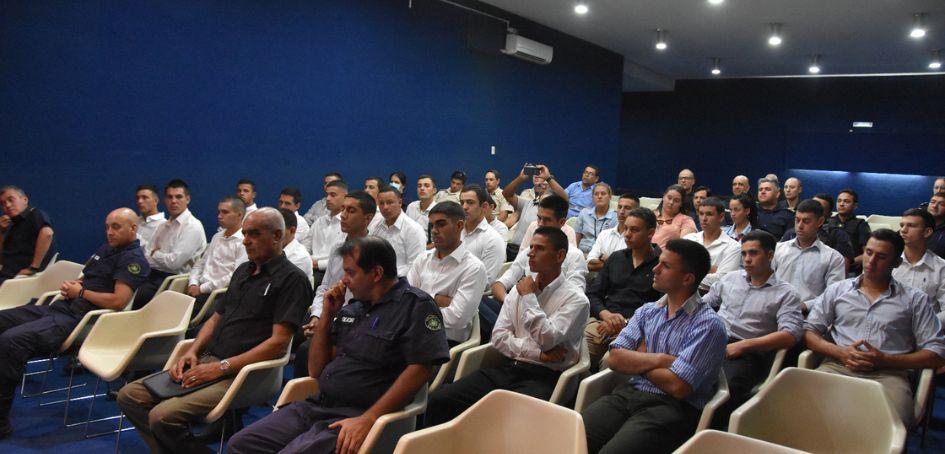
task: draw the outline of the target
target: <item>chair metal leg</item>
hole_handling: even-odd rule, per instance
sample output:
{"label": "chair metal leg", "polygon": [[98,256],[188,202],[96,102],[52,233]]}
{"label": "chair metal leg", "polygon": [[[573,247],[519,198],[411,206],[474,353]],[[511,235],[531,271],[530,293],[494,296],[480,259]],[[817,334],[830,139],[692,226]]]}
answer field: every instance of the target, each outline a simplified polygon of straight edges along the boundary
{"label": "chair metal leg", "polygon": [[226,426],[227,426],[225,418],[231,414],[228,411],[224,416],[224,420],[221,429],[220,445],[217,451],[217,454],[222,454],[222,453],[224,449],[224,444],[226,432]]}
{"label": "chair metal leg", "polygon": [[120,450],[119,451],[120,445],[121,435],[124,417],[123,413],[120,412],[117,431],[116,435],[115,446],[115,454],[119,454]]}
{"label": "chair metal leg", "polygon": [[36,375],[43,375],[44,380],[43,383],[45,383],[46,374],[52,371],[53,367],[50,358],[44,358],[40,359],[34,360],[27,362],[27,367],[31,364],[35,364],[41,362],[46,362],[47,366],[45,370],[24,373],[21,379],[21,387],[20,394],[22,398],[34,397],[39,395],[42,393],[27,394],[25,391],[27,378]]}

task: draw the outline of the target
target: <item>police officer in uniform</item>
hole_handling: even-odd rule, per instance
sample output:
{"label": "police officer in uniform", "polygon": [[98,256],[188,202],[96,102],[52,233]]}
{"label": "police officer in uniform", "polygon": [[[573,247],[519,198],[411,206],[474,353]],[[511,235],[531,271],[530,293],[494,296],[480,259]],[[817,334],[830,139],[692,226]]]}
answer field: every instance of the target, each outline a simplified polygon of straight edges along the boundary
{"label": "police officer in uniform", "polygon": [[0,311],[0,439],[12,433],[9,417],[15,390],[23,375],[26,363],[29,359],[54,352],[70,334],[87,311],[95,309],[121,310],[129,303],[136,288],[145,281],[149,272],[149,267],[136,237],[137,229],[137,216],[130,208],[120,208],[111,212],[105,220],[107,244],[98,249],[84,267],[82,280],[66,281],[60,285],[62,299],[48,305],[27,305]]}
{"label": "police officer in uniform", "polygon": [[[378,417],[401,409],[432,376],[432,367],[448,360],[448,346],[439,309],[430,296],[397,277],[396,253],[386,240],[375,236],[347,240],[338,251],[343,260],[344,277],[326,292],[309,354],[309,370],[312,377],[318,378],[319,394],[316,398],[290,404],[241,431],[231,438],[227,450],[231,452],[343,453],[357,452]],[[346,288],[353,294],[353,299],[343,307]]]}

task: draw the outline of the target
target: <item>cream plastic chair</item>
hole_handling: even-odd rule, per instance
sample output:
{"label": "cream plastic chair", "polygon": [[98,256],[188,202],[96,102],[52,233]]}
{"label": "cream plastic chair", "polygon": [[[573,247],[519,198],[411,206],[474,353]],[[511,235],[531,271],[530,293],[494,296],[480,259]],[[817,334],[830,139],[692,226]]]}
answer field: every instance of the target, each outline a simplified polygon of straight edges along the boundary
{"label": "cream plastic chair", "polygon": [[[95,395],[101,381],[112,382],[128,371],[147,371],[160,368],[174,349],[177,343],[182,340],[189,321],[194,302],[193,297],[166,290],[141,309],[133,311],[108,313],[101,315],[89,332],[78,353],[79,362],[97,377],[89,407],[89,417],[85,422],[87,438],[89,423],[116,418],[105,418],[93,421],[91,419]],[[66,405],[67,417],[69,401]]]}
{"label": "cream plastic chair", "polygon": [[[416,430],[416,418],[426,410],[428,392],[428,388],[425,384],[417,393],[412,402],[399,411],[383,415],[376,420],[359,450],[359,454],[368,454],[391,453],[401,436]],[[291,380],[287,383],[276,404],[274,411],[290,403],[303,400],[318,394],[318,381],[308,376]]]}
{"label": "cream plastic chair", "polygon": [[870,380],[796,368],[787,368],[760,392],[732,413],[729,426],[729,432],[809,452],[898,453],[904,449],[906,430],[900,419],[886,399],[880,384]]}
{"label": "cream plastic chair", "polygon": [[[620,374],[610,369],[605,369],[581,381],[575,406],[575,411],[582,412],[594,402],[600,398],[611,393],[619,386],[627,382],[632,377]],[[696,429],[696,433],[708,428],[716,410],[729,399],[730,395],[728,384],[724,371],[720,370],[715,394],[704,407]]]}
{"label": "cream plastic chair", "polygon": [[221,297],[227,290],[226,286],[225,288],[218,289],[211,292],[208,298],[198,312],[190,322],[189,327],[192,328],[197,326],[211,315],[212,315],[212,309],[216,302],[216,299]]}
{"label": "cream plastic chair", "polygon": [[566,225],[572,227],[572,229],[576,226],[578,219],[577,217],[571,217],[566,220]]}
{"label": "cream plastic chair", "polygon": [[187,281],[189,278],[189,274],[185,273],[186,274],[179,274],[166,277],[155,293],[158,294],[166,290],[174,291],[180,293],[185,293],[187,286]]}
{"label": "cream plastic chair", "polygon": [[640,197],[640,206],[652,210],[656,210],[658,206],[662,200],[662,198]]}
{"label": "cream plastic chair", "polygon": [[735,434],[713,430],[703,430],[691,438],[676,450],[673,454],[728,454],[740,452],[749,453],[792,454],[805,454],[802,451]]}
{"label": "cream plastic chair", "polygon": [[[581,341],[581,352],[579,361],[568,369],[562,372],[549,400],[550,403],[564,405],[574,396],[583,375],[590,370],[590,359],[586,343]],[[468,350],[461,354],[454,381],[458,380],[480,369],[496,367],[510,360],[497,350],[490,342]]]}
{"label": "cream plastic chair", "polygon": [[481,342],[480,323],[478,311],[472,321],[472,329],[470,338],[466,341],[459,344],[449,349],[449,360],[440,367],[429,389],[429,393],[435,391],[439,386],[443,384],[448,377],[449,373],[458,362],[458,359],[462,353],[472,348],[479,346]]}
{"label": "cream plastic chair", "polygon": [[550,454],[587,454],[586,438],[583,420],[577,412],[536,398],[505,390],[495,390],[488,394],[451,421],[435,426],[404,435],[397,444],[394,454],[476,454],[480,453],[499,454],[539,453]]}
{"label": "cream plastic chair", "polygon": [[872,231],[882,228],[887,228],[897,232],[900,228],[901,216],[889,216],[875,214],[867,216],[866,220]]}
{"label": "cream plastic chair", "polygon": [[751,394],[757,394],[763,387],[768,385],[775,378],[782,368],[787,353],[787,349],[781,349],[776,352],[770,369],[769,374],[763,382],[758,384],[751,390]]}
{"label": "cream plastic chair", "polygon": [[[914,423],[918,424],[926,414],[927,407],[934,393],[933,383],[934,373],[934,369],[923,369],[919,372],[919,376],[914,393],[914,406],[913,419]],[[798,367],[804,369],[816,369],[823,360],[823,356],[816,353],[811,350],[806,350],[800,354],[798,361]]]}
{"label": "cream plastic chair", "polygon": [[84,265],[68,261],[60,261],[50,265],[41,273],[37,275],[15,279],[9,279],[0,286],[0,310],[22,306],[26,304],[33,298],[39,299],[36,304],[43,304],[46,300],[54,297],[59,294],[60,284],[64,281],[77,279],[82,272]]}

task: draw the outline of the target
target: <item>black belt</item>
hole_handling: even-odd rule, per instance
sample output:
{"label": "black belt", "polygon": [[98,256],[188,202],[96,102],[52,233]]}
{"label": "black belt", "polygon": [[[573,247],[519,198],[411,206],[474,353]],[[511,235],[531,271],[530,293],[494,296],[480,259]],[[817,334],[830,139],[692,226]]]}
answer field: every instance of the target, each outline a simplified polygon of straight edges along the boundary
{"label": "black belt", "polygon": [[556,376],[560,375],[561,371],[554,370],[544,366],[522,361],[512,360],[510,364],[513,368],[520,369],[535,374],[539,375]]}

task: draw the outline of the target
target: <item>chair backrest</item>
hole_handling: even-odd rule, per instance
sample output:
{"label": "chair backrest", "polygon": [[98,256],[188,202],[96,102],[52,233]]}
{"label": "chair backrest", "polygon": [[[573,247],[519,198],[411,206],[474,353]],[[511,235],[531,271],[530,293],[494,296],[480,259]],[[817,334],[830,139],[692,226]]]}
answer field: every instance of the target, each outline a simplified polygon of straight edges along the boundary
{"label": "chair backrest", "polygon": [[866,220],[872,230],[876,230],[880,228],[887,228],[897,232],[900,228],[900,222],[902,218],[901,216],[889,216],[873,214],[867,217]]}
{"label": "chair backrest", "polygon": [[886,399],[881,385],[875,381],[806,369],[786,368],[757,395],[733,412],[730,422],[730,432],[809,452],[900,452],[904,446],[906,431],[901,421]]}
{"label": "chair backrest", "polygon": [[576,226],[578,219],[577,217],[571,217],[566,220],[566,225],[571,227],[573,228]]}
{"label": "chair backrest", "polygon": [[728,454],[741,452],[748,453],[789,454],[804,454],[802,451],[735,434],[713,430],[705,430],[698,433],[674,452],[674,454]]}
{"label": "chair backrest", "polygon": [[82,272],[84,266],[80,264],[69,261],[58,261],[51,264],[42,272],[38,278],[43,292],[55,290],[59,289],[60,284],[64,281],[77,279]]}
{"label": "chair backrest", "polygon": [[640,197],[640,207],[646,208],[651,210],[655,210],[658,206],[662,200],[662,198]]}
{"label": "chair backrest", "polygon": [[189,323],[195,299],[188,295],[171,291],[166,291],[157,295],[147,304],[139,310],[142,316],[145,328],[149,331],[153,331],[180,328],[186,328]]}
{"label": "chair backrest", "polygon": [[405,435],[400,440],[395,451],[400,454],[419,453],[463,454],[467,453],[516,454],[525,452],[572,453],[582,454],[587,452],[584,424],[580,414],[574,411],[536,398],[505,390],[497,390],[491,392],[450,422]]}
{"label": "chair backrest", "polygon": [[279,358],[249,365],[240,370],[219,404],[204,417],[204,422],[211,423],[222,417],[227,410],[244,408],[264,402],[279,394],[282,387],[283,369],[288,362],[291,354],[291,348],[287,348],[285,354]]}

